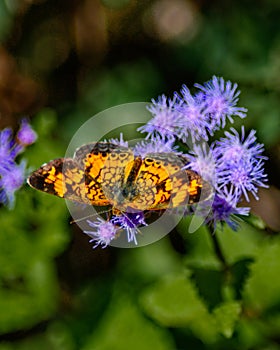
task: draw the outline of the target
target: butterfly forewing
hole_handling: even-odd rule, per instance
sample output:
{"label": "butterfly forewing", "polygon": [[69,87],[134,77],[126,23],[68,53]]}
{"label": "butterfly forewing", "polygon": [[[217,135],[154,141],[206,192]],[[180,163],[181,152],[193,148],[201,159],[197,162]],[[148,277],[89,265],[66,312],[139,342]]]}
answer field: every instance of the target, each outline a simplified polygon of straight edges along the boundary
{"label": "butterfly forewing", "polygon": [[30,186],[38,190],[55,195],[59,197],[66,198],[75,201],[90,204],[90,200],[86,197],[86,189],[84,176],[84,172],[79,168],[74,160],[70,158],[60,158],[52,161],[42,166],[37,170],[32,173],[28,179]]}

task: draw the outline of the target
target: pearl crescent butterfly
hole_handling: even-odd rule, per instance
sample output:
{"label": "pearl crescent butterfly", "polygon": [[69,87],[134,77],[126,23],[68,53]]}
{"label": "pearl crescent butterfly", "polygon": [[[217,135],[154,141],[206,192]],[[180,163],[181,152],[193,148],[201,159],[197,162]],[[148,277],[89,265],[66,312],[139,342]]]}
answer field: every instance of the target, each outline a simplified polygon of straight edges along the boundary
{"label": "pearl crescent butterfly", "polygon": [[28,179],[29,185],[38,190],[77,202],[97,206],[111,206],[118,211],[125,212],[130,209],[138,211],[149,211],[180,207],[194,204],[201,200],[206,199],[212,194],[212,188],[200,175],[191,170],[183,170],[182,167],[188,162],[185,157],[171,153],[150,153],[143,157],[135,155],[131,149],[106,142],[99,142],[84,145],[77,149],[73,158],[59,158],[51,161],[32,173]]}

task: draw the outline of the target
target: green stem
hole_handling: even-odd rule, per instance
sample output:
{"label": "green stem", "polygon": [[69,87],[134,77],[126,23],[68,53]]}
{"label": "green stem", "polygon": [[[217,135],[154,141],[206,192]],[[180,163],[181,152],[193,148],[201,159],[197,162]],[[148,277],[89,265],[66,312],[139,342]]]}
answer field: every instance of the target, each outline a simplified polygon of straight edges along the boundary
{"label": "green stem", "polygon": [[228,265],[225,258],[220,246],[219,241],[218,242],[217,236],[214,229],[213,225],[209,225],[209,230],[212,240],[214,247],[215,252],[218,258],[222,264],[224,270],[228,270]]}

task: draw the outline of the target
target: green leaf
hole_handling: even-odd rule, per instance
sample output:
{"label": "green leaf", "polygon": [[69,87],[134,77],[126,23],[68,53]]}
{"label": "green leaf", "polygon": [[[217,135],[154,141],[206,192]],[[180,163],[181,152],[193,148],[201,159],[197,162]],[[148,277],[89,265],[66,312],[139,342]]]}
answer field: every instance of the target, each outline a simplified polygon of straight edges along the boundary
{"label": "green leaf", "polygon": [[222,271],[211,270],[206,268],[192,268],[192,279],[195,283],[200,295],[207,304],[208,308],[211,309],[222,302],[223,298],[223,285],[225,281],[224,274]]}
{"label": "green leaf", "polygon": [[142,294],[141,301],[146,313],[160,324],[167,327],[187,327],[199,338],[208,343],[212,342],[216,339],[217,333],[213,317],[209,313],[207,308],[199,296],[196,289],[187,276],[178,275],[180,276],[168,276],[164,278],[150,287]]}
{"label": "green leaf", "polygon": [[182,262],[181,256],[177,253],[176,253],[171,245],[168,237],[167,237],[160,240],[153,244],[148,245],[137,249],[130,249],[123,252],[120,257],[119,266],[119,270],[122,271],[122,275],[125,274],[126,276],[130,275],[134,280],[136,274],[145,280],[153,280],[158,278],[165,274],[166,274],[181,270]]}
{"label": "green leaf", "polygon": [[218,331],[222,334],[227,338],[231,338],[235,329],[236,322],[238,321],[241,311],[241,306],[239,302],[231,301],[229,302],[225,302],[215,309],[213,313],[215,317]]}
{"label": "green leaf", "polygon": [[235,292],[235,299],[242,299],[242,293],[244,285],[249,275],[250,271],[250,266],[253,260],[253,258],[249,258],[241,260],[240,260],[234,264],[230,267],[230,284],[233,288]]}
{"label": "green leaf", "polygon": [[265,222],[262,218],[251,213],[250,214],[245,220],[248,224],[260,230],[264,230],[266,227],[267,226]]}
{"label": "green leaf", "polygon": [[58,298],[58,284],[53,263],[53,258],[63,251],[69,242],[69,234],[67,230],[67,211],[64,203],[57,198],[40,193],[26,186],[17,193],[17,199],[15,208],[12,212],[3,207],[0,212],[1,231],[0,236],[0,322],[0,333],[13,332],[31,327],[53,316],[56,310]]}
{"label": "green leaf", "polygon": [[3,278],[2,276],[2,285],[0,289],[0,307],[1,311],[0,316],[0,334],[28,328],[39,322],[48,319],[56,310],[58,287],[54,270],[52,264],[46,261],[35,260],[34,262],[29,264],[28,268],[23,275],[16,275]]}
{"label": "green leaf", "polygon": [[133,302],[127,297],[124,292],[117,297],[113,298],[111,304],[105,314],[98,327],[94,329],[94,333],[90,336],[82,350],[112,350],[110,349],[119,350],[144,350],[151,350],[155,349],[160,350],[167,350],[174,349],[175,347],[171,337],[167,331],[160,328],[144,317],[144,316]]}
{"label": "green leaf", "polygon": [[264,236],[262,232],[251,226],[243,222],[238,230],[239,231],[232,231],[226,224],[223,228],[223,230],[217,230],[215,234],[216,234],[218,242],[219,243],[227,264],[231,265],[235,263],[240,260],[247,258],[256,257],[258,253],[260,247],[263,243]]}
{"label": "green leaf", "polygon": [[248,318],[242,317],[238,325],[238,344],[242,344],[244,349],[264,349],[263,345],[265,342],[265,338],[262,331],[262,321],[256,318]]}
{"label": "green leaf", "polygon": [[53,321],[55,322],[49,324],[47,328],[44,332],[33,332],[31,336],[25,336],[18,340],[14,339],[11,341],[1,342],[0,346],[0,350],[51,350],[73,350],[77,349],[76,344],[75,344],[70,330],[62,323],[58,321]]}
{"label": "green leaf", "polygon": [[278,238],[268,240],[260,249],[255,262],[250,265],[250,275],[244,287],[243,297],[245,303],[248,308],[251,308],[258,312],[261,312],[280,303],[280,281],[279,277],[280,265],[280,243]]}

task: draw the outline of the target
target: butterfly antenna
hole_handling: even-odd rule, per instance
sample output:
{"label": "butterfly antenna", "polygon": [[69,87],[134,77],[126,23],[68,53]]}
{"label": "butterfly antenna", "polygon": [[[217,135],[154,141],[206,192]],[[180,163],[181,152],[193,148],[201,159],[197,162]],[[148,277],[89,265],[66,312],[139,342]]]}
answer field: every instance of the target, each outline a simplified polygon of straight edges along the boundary
{"label": "butterfly antenna", "polygon": [[94,213],[84,217],[78,219],[74,219],[70,221],[70,224],[78,223],[79,222],[85,220],[89,218],[95,217],[100,215],[103,214],[107,213],[108,214],[111,210],[112,212],[112,208],[109,208],[109,209]]}

